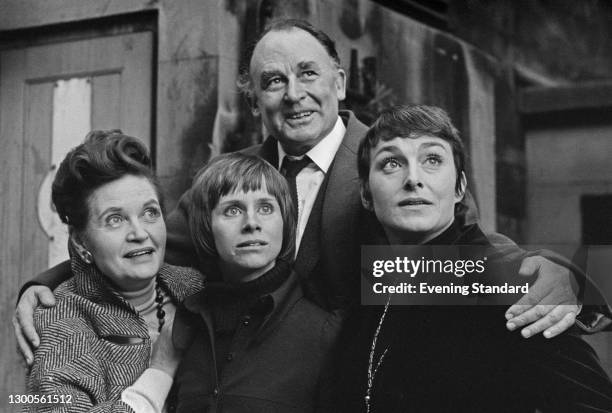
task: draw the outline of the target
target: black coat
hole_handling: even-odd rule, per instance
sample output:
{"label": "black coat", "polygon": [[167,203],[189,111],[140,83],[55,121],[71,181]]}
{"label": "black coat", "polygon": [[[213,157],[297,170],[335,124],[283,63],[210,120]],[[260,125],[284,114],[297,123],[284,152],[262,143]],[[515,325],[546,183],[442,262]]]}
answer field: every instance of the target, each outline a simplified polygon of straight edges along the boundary
{"label": "black coat", "polygon": [[[612,385],[592,348],[571,331],[549,341],[540,335],[524,340],[518,332],[508,332],[504,325],[505,306],[472,307],[390,306],[382,324],[371,362],[370,357],[373,337],[383,312],[382,307],[363,307],[346,322],[339,346],[336,386],[337,411],[354,412],[366,411],[365,399],[368,389],[368,365],[373,370],[383,354],[383,360],[370,383],[370,412],[534,412],[536,408],[545,411],[612,411]],[[437,245],[486,245],[488,241],[477,225],[454,225],[431,242]]]}
{"label": "black coat", "polygon": [[253,307],[240,315],[236,329],[229,338],[220,337],[215,326],[211,298],[206,290],[187,298],[177,313],[173,334],[178,347],[186,349],[175,378],[174,399],[170,404],[176,404],[176,412],[284,413],[288,412],[303,413],[328,408],[329,393],[319,387],[320,377],[328,374],[330,353],[337,336],[340,320],[334,315],[324,311],[304,298],[294,273],[279,288],[261,297]]}

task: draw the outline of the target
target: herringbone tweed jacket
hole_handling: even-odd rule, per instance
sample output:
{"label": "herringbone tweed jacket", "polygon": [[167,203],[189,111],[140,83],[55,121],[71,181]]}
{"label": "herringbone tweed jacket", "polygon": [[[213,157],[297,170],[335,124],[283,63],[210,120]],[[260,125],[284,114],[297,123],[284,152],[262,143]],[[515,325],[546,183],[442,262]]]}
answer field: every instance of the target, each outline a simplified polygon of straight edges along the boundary
{"label": "herringbone tweed jacket", "polygon": [[[71,403],[37,404],[26,407],[25,412],[132,412],[131,408],[120,400],[121,392],[135,381],[148,366],[151,349],[151,343],[144,320],[140,318],[132,306],[119,295],[94,266],[84,263],[74,256],[71,263],[74,276],[55,289],[56,305],[50,308],[38,308],[35,314],[35,325],[41,340],[35,355],[34,364],[28,376],[27,385],[28,394],[64,395],[64,402],[69,398]],[[175,303],[203,289],[204,278],[200,273],[189,268],[165,265],[160,269],[158,280],[163,289],[170,295]]]}

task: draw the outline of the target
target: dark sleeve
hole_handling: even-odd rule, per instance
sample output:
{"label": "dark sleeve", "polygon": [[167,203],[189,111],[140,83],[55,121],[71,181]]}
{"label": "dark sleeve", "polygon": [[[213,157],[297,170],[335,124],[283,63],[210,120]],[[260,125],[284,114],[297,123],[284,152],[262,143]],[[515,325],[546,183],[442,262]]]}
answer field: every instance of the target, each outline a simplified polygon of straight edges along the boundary
{"label": "dark sleeve", "polygon": [[535,341],[524,340],[522,344],[529,347],[528,354],[535,361],[534,365],[540,377],[542,395],[543,411],[551,411],[586,412],[612,412],[612,383],[609,376],[604,370],[596,353],[585,341],[575,334],[564,334],[552,340],[539,339]]}
{"label": "dark sleeve", "polygon": [[176,208],[168,215],[166,220],[167,232],[167,239],[165,261],[170,264],[181,266],[190,266],[195,268],[199,267],[196,251],[193,245],[189,229],[189,206],[191,202],[191,190],[189,189],[182,195]]}
{"label": "dark sleeve", "polygon": [[27,289],[32,286],[41,285],[49,287],[53,290],[59,286],[64,281],[68,279],[72,276],[70,265],[70,261],[67,260],[55,266],[50,268],[39,274],[33,279],[25,283],[20,290],[18,297],[18,301]]}
{"label": "dark sleeve", "polygon": [[610,252],[612,247],[608,246],[581,246],[575,254],[572,261],[579,271],[587,274],[586,282],[581,292],[581,297],[584,304],[583,310],[577,319],[576,323],[586,334],[592,334],[601,331],[612,331],[612,310],[609,304],[610,294],[606,299],[601,292],[611,291],[605,285],[611,285],[607,282],[609,275],[609,269],[612,262]]}
{"label": "dark sleeve", "polygon": [[[599,288],[595,285],[586,272],[582,270],[565,258],[549,250],[540,250],[531,252],[523,250],[510,239],[499,233],[486,234],[489,241],[509,259],[522,259],[534,255],[539,255],[570,269],[575,276],[580,288],[579,298],[586,297],[587,299],[576,323],[584,333],[591,334],[601,331],[612,331],[612,309],[607,302]],[[464,225],[478,223],[478,209],[472,195],[468,189],[455,215],[457,220]]]}
{"label": "dark sleeve", "polygon": [[612,331],[612,311],[602,291],[594,281],[588,271],[587,267],[582,267],[562,256],[552,251],[543,249],[531,252],[527,255],[538,255],[567,268],[572,272],[579,286],[578,299],[584,305],[580,313],[577,318],[577,324],[583,333],[590,334],[605,330]]}
{"label": "dark sleeve", "polygon": [[[593,302],[587,303],[581,314],[585,320],[602,320],[601,315],[603,315],[603,321],[594,324],[594,331],[584,330],[588,332],[598,331],[597,326],[601,329],[603,325],[607,325],[610,329],[612,322],[608,322],[612,317],[612,310],[607,306],[602,294],[585,273],[580,268],[564,257],[549,250],[527,251],[521,248],[513,241],[509,238],[499,233],[487,233],[486,237],[496,250],[500,253],[503,258],[510,261],[517,260],[522,260],[530,256],[541,256],[551,261],[568,268],[573,272],[580,289],[578,296],[580,298],[584,297],[584,291],[588,291]],[[473,197],[468,190],[456,213],[456,218],[461,224],[467,225],[477,223],[478,217],[478,210]]]}
{"label": "dark sleeve", "polygon": [[321,346],[320,351],[323,356],[321,364],[317,389],[315,413],[328,413],[337,412],[337,408],[334,405],[335,400],[334,395],[334,387],[333,383],[335,378],[334,369],[334,356],[335,346],[337,343],[344,314],[341,310],[329,314],[321,330]]}
{"label": "dark sleeve", "polygon": [[592,334],[599,331],[606,330],[612,331],[612,311],[600,289],[582,268],[585,268],[552,251],[544,249],[532,251],[527,251],[521,248],[510,239],[502,234],[496,233],[491,233],[486,235],[488,239],[493,245],[497,252],[505,259],[510,261],[515,260],[522,260],[530,256],[540,256],[569,269],[573,274],[579,286],[578,297],[584,306],[578,318],[578,325],[584,333]]}

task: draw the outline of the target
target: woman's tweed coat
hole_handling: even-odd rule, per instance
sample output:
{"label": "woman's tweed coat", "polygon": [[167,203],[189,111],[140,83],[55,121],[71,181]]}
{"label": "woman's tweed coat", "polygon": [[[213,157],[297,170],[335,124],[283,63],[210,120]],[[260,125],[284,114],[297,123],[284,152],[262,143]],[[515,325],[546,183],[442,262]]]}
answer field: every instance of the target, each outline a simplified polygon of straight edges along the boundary
{"label": "woman's tweed coat", "polygon": [[[132,412],[131,408],[120,400],[121,392],[135,381],[148,366],[151,349],[151,343],[144,320],[136,312],[133,307],[118,294],[94,266],[84,264],[77,256],[72,258],[73,277],[60,285],[55,291],[57,304],[50,308],[39,308],[35,314],[35,324],[41,339],[40,345],[35,354],[34,364],[28,376],[27,387],[28,394],[62,395],[71,397],[71,404],[37,404],[27,407],[25,411],[80,412]],[[203,288],[203,276],[192,269],[167,265],[163,265],[158,275],[158,281],[175,303]]]}

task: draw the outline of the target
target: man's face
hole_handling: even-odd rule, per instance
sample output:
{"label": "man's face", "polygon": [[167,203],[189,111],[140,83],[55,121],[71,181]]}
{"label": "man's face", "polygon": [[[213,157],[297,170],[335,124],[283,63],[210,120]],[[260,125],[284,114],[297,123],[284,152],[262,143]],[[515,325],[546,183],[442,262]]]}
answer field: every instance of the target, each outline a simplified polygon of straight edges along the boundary
{"label": "man's face", "polygon": [[287,31],[273,31],[265,35],[256,45],[250,64],[250,76],[254,95],[252,105],[254,115],[260,114],[269,133],[279,141],[287,153],[294,155],[300,155],[307,152],[332,130],[338,117],[338,102],[345,98],[345,72],[337,67],[325,49],[314,36],[301,29],[291,29]]}

